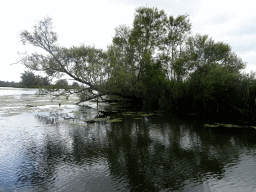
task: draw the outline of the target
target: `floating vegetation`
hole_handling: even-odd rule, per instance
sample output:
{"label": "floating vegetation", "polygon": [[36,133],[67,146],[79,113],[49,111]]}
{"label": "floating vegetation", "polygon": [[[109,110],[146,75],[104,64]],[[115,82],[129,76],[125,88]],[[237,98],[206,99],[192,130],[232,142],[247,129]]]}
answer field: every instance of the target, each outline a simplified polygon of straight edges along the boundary
{"label": "floating vegetation", "polygon": [[93,121],[107,121],[109,119],[107,118],[97,118],[93,119]]}
{"label": "floating vegetation", "polygon": [[145,117],[154,115],[154,113],[143,113],[145,114],[141,114],[139,115]]}
{"label": "floating vegetation", "polygon": [[214,123],[212,124],[204,124],[204,127],[210,127],[215,128],[219,127],[232,128],[252,128],[256,129],[256,126],[243,126],[231,124],[219,123]]}
{"label": "floating vegetation", "polygon": [[122,114],[125,116],[132,116],[133,114],[134,113],[127,112]]}
{"label": "floating vegetation", "polygon": [[[68,101],[65,97],[61,96],[59,98],[55,98],[51,95],[45,95],[25,94],[15,96],[13,95],[4,96],[0,95],[0,115],[3,114],[3,116],[9,116],[18,115],[24,112],[33,112],[54,111],[63,111],[64,107],[66,109],[70,109],[71,105],[73,106],[78,100],[79,98],[75,96],[70,96]],[[61,102],[61,106],[59,105]]]}
{"label": "floating vegetation", "polygon": [[12,112],[2,115],[6,117],[9,116],[13,116],[21,114],[17,112],[18,113]]}
{"label": "floating vegetation", "polygon": [[218,127],[218,125],[214,124],[204,124],[204,127]]}
{"label": "floating vegetation", "polygon": [[139,116],[146,117],[154,115],[163,115],[158,112],[156,113],[152,113],[138,112],[125,112],[123,113],[122,114],[122,115],[127,116]]}
{"label": "floating vegetation", "polygon": [[241,126],[230,124],[223,124],[219,123],[215,123],[213,124],[204,124],[204,127],[223,127],[230,128],[237,127],[241,127]]}
{"label": "floating vegetation", "polygon": [[121,122],[123,120],[119,118],[115,119],[108,120],[106,121],[110,123],[117,122]]}

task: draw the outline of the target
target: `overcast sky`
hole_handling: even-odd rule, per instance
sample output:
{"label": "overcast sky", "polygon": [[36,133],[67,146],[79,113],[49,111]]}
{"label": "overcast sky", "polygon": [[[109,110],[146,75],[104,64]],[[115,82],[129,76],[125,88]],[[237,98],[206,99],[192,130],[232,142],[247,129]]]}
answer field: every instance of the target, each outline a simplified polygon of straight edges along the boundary
{"label": "overcast sky", "polygon": [[27,69],[21,65],[9,65],[15,63],[19,58],[18,52],[23,52],[27,50],[31,50],[31,47],[22,45],[19,41],[18,35],[21,30],[30,30],[37,20],[41,20],[46,16],[52,17],[55,29],[59,36],[59,45],[67,47],[84,43],[86,45],[95,45],[96,47],[105,49],[111,42],[114,32],[115,27],[121,24],[132,26],[135,10],[139,6],[157,7],[158,9],[162,9],[169,15],[175,16],[188,14],[192,25],[192,33],[207,34],[216,41],[222,41],[229,44],[234,52],[247,63],[246,72],[256,71],[256,12],[253,0],[234,1],[228,0],[132,0],[60,0],[9,0],[0,2],[0,19],[1,29],[0,34],[1,50],[0,65],[1,63],[0,74],[0,80],[5,81],[14,81],[19,82],[21,73]]}

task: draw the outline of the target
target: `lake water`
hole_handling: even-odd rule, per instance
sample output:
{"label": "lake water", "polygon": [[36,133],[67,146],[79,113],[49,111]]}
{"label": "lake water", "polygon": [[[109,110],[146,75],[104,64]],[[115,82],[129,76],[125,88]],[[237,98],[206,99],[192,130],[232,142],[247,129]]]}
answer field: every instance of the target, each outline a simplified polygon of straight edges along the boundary
{"label": "lake water", "polygon": [[[98,109],[96,104],[92,102],[87,102],[85,107],[72,105],[76,100],[75,96],[67,101],[62,98],[53,101],[51,96],[35,96],[35,89],[0,88],[0,191],[146,191],[225,191],[229,192],[256,191],[256,129],[214,128],[205,128],[200,120],[189,118],[177,118],[173,115],[156,112],[148,115],[140,112],[128,113],[121,112],[110,115],[104,115],[101,111],[110,106],[101,104]],[[118,122],[111,122],[112,119],[118,119]]]}

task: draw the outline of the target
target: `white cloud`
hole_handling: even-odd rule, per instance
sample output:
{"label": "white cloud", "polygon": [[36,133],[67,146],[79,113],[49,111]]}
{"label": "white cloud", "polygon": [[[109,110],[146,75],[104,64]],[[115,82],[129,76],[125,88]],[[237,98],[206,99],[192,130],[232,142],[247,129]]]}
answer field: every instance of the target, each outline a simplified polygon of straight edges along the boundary
{"label": "white cloud", "polygon": [[254,51],[250,51],[246,53],[241,53],[240,56],[246,60],[251,60],[255,58],[256,56],[256,50],[252,50]]}
{"label": "white cloud", "polygon": [[83,5],[71,6],[70,8],[75,11],[70,12],[72,15],[68,14],[68,8],[62,10],[61,14],[52,16],[56,24],[57,28],[60,38],[61,43],[68,45],[77,45],[81,43],[85,43],[86,45],[90,45],[95,44],[96,47],[106,48],[107,44],[111,43],[111,38],[114,34],[114,29],[118,24],[128,23],[132,24],[133,14],[134,8],[130,6],[126,6],[122,4],[116,4],[112,2],[104,0],[99,0],[95,1],[90,1],[90,3],[84,3]]}

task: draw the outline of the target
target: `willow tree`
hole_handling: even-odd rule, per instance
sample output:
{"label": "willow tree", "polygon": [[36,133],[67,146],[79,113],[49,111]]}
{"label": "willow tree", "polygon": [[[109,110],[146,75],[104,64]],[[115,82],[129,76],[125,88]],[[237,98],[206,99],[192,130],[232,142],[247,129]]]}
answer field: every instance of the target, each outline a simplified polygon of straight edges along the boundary
{"label": "willow tree", "polygon": [[[155,8],[140,7],[136,9],[133,24],[131,28],[122,25],[116,28],[116,33],[113,39],[113,43],[108,48],[109,59],[110,64],[113,68],[110,78],[111,82],[115,82],[115,88],[121,92],[134,98],[149,104],[157,103],[162,95],[168,80],[176,78],[182,78],[181,70],[178,70],[178,61],[181,55],[181,51],[185,43],[185,40],[191,29],[191,25],[187,15],[181,15],[176,18],[167,15],[163,10],[159,10]],[[183,68],[187,68],[184,65]]]}
{"label": "willow tree", "polygon": [[140,7],[136,9],[132,28],[121,26],[116,29],[116,33],[112,45],[108,46],[107,52],[90,46],[75,46],[68,48],[59,46],[57,42],[58,38],[57,34],[53,31],[52,20],[48,17],[36,24],[31,32],[25,30],[20,33],[21,41],[25,44],[30,44],[44,50],[46,54],[33,53],[29,55],[24,54],[21,62],[27,67],[33,70],[42,71],[46,72],[49,76],[61,78],[64,75],[68,75],[71,79],[81,83],[85,87],[75,92],[80,92],[84,100],[88,100],[92,98],[106,94],[111,95],[117,95],[143,101],[157,100],[160,95],[160,91],[164,89],[163,82],[168,79],[174,74],[180,75],[174,66],[181,54],[179,52],[186,36],[190,32],[191,25],[186,15],[179,16],[175,18],[172,16],[167,17],[165,12],[156,8],[150,8]]}
{"label": "willow tree", "polygon": [[48,76],[60,78],[66,75],[73,80],[80,82],[83,86],[82,88],[73,92],[70,91],[66,92],[68,95],[74,93],[78,93],[83,95],[83,101],[91,99],[99,96],[103,94],[105,90],[104,85],[107,79],[109,74],[107,65],[106,60],[106,53],[102,50],[94,47],[82,45],[80,46],[67,48],[59,46],[57,42],[58,38],[57,33],[53,31],[52,18],[47,17],[35,24],[31,32],[25,30],[20,33],[20,38],[23,44],[30,44],[36,47],[43,49],[44,53],[41,54],[36,52],[31,54],[24,53],[22,56],[21,63],[23,63],[26,67],[36,71],[44,71]]}
{"label": "willow tree", "polygon": [[[226,105],[236,98],[234,94],[235,86],[239,84],[239,79],[241,79],[241,69],[244,69],[246,63],[233,52],[232,53],[231,48],[229,45],[222,42],[216,42],[207,35],[201,35],[197,34],[197,35],[188,38],[186,42],[186,48],[183,55],[182,59],[186,66],[190,66],[190,70],[188,72],[188,76],[186,80],[189,90],[187,94],[187,99],[192,106],[193,110],[197,110],[210,111],[218,112],[220,108],[227,110],[230,106]],[[238,106],[231,106],[234,107]]]}
{"label": "willow tree", "polygon": [[44,54],[35,53],[29,54],[24,54],[21,62],[27,67],[33,70],[42,71],[46,72],[49,76],[61,78],[64,74],[84,86],[77,87],[75,91],[66,90],[68,94],[76,93],[80,94],[81,101],[89,100],[104,95],[115,95],[141,102],[150,105],[158,105],[165,106],[169,103],[173,103],[172,105],[184,104],[185,100],[188,104],[200,102],[200,104],[212,102],[218,104],[222,97],[219,95],[229,95],[228,92],[232,87],[232,81],[239,79],[240,69],[244,68],[245,63],[232,52],[230,46],[221,42],[215,42],[206,35],[200,35],[190,36],[191,24],[187,15],[182,15],[175,17],[169,16],[162,10],[155,8],[140,7],[135,10],[134,22],[131,28],[123,25],[116,28],[112,43],[108,46],[106,51],[89,46],[84,45],[67,48],[59,46],[57,42],[58,38],[57,34],[53,30],[51,18],[46,18],[36,24],[31,32],[25,30],[20,33],[21,41],[25,44],[30,44],[45,50]]}

